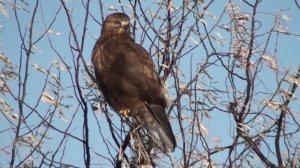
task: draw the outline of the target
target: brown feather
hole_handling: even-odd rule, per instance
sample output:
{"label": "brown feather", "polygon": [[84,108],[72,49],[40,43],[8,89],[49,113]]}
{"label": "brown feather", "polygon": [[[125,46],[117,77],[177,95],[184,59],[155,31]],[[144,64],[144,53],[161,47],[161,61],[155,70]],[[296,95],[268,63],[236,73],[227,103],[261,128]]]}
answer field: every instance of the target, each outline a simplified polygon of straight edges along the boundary
{"label": "brown feather", "polygon": [[118,111],[126,109],[130,109],[130,115],[136,118],[139,123],[150,132],[151,136],[154,140],[159,148],[166,152],[173,151],[176,145],[176,142],[169,122],[165,110],[166,109],[169,101],[166,95],[167,91],[166,91],[156,70],[153,62],[148,52],[140,45],[134,42],[133,41],[130,36],[129,25],[129,17],[123,13],[116,13],[108,16],[104,22],[100,38],[99,38],[94,47],[92,55],[92,61],[94,65],[96,78],[100,89],[108,103],[114,110]]}

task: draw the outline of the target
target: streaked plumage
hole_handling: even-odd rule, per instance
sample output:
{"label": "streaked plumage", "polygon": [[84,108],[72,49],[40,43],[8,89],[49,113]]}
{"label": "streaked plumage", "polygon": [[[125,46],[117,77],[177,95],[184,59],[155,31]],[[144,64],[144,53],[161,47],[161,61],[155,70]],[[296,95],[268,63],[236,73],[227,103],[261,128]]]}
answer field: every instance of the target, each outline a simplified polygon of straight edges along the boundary
{"label": "streaked plumage", "polygon": [[108,16],[104,21],[100,37],[95,44],[92,55],[92,61],[94,65],[96,78],[100,89],[109,105],[115,110],[119,112],[126,109],[130,110],[129,116],[133,117],[145,128],[150,132],[152,139],[159,148],[165,152],[173,151],[176,146],[176,142],[168,119],[165,110],[169,106],[170,101],[167,95],[167,92],[156,70],[153,62],[148,52],[140,45],[134,42],[130,36],[129,17],[123,13],[115,13]]}

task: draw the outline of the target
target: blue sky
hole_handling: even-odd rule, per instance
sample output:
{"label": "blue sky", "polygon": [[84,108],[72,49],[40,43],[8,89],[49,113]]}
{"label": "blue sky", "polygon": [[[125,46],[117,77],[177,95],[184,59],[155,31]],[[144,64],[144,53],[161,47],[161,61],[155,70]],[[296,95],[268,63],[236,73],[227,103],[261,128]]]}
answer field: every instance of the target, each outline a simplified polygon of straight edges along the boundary
{"label": "blue sky", "polygon": [[[274,22],[274,13],[279,12],[288,18],[286,22],[289,27],[285,30],[298,36],[283,35],[279,35],[278,46],[280,46],[277,51],[273,50],[267,51],[277,57],[282,69],[290,69],[295,72],[300,63],[300,28],[300,22],[297,20],[300,14],[300,10],[294,5],[294,1],[271,0],[264,0],[258,10],[258,14],[263,26],[262,31],[270,29]],[[2,28],[0,35],[0,52],[5,54],[16,65],[18,65],[20,54],[20,39],[13,11],[8,8],[9,18],[2,15],[0,17],[0,24]],[[74,71],[73,62],[68,40],[70,32],[63,9],[62,9],[51,29],[52,30],[61,34],[57,35],[49,32],[49,36],[55,48],[72,68],[71,71]],[[212,141],[210,145],[224,146],[229,145],[232,141],[229,135],[230,121],[229,115],[217,112],[210,113],[210,119],[204,119],[203,123],[210,132],[208,136],[210,138],[218,137],[222,141],[218,143]],[[52,1],[47,3],[41,1],[35,22],[34,33],[38,35],[45,29],[44,19],[46,24],[49,24],[59,7],[60,1]],[[41,66],[45,69],[50,68],[50,65],[58,59],[55,52],[49,48],[49,43],[47,38],[43,38],[36,46],[38,48],[32,56],[30,62]],[[45,75],[38,72],[30,65],[29,74],[29,79],[27,93],[27,100],[29,104],[34,105],[41,94],[45,80]],[[90,18],[87,27],[87,33],[84,50],[83,49],[84,58],[89,62],[92,49],[101,29],[100,25]],[[82,145],[77,141],[71,139],[66,147],[66,151],[73,155],[65,155],[63,159],[67,162],[72,161],[71,163],[80,167],[83,167],[82,155],[77,155],[83,151]],[[101,138],[99,134],[95,118],[90,112],[90,131],[93,150],[102,154],[107,154]],[[84,17],[84,12],[80,1],[66,1],[70,10],[73,5],[73,22],[76,27],[76,31],[81,38],[81,35]],[[79,110],[74,119],[71,129],[72,134],[82,137],[82,112]],[[62,93],[64,95],[73,95],[73,90],[68,73],[65,71],[60,74],[62,85],[66,87]],[[227,1],[223,0],[217,1],[210,7],[208,12],[215,16],[219,17]],[[22,31],[31,21],[29,13],[24,10],[18,10]],[[209,73],[218,84],[213,86],[224,87],[224,82],[219,82],[218,79],[225,79],[219,69],[215,69]],[[120,4],[114,1],[104,1],[104,12],[105,16],[114,12],[108,9],[112,6],[120,10]],[[99,7],[96,1],[91,2],[91,13],[98,21],[100,20]],[[184,73],[188,74],[181,80],[188,80],[189,76],[189,59],[182,61],[180,65]],[[70,119],[77,107],[73,100],[66,99],[62,102],[66,104],[74,105],[71,110],[67,110],[66,114]],[[8,133],[0,137],[0,149],[6,141],[12,141],[14,134]],[[265,71],[262,77],[265,81],[276,81],[275,76],[270,75],[269,69],[264,69]],[[66,128],[68,123],[54,116],[54,125],[62,128]],[[204,50],[200,49],[193,53],[193,60],[200,62],[204,59],[196,55],[205,55]],[[101,129],[104,130],[108,128],[103,114],[96,113],[100,122],[106,124],[101,124]],[[2,97],[7,103],[13,106],[17,114],[17,104],[12,98]],[[213,26],[217,20],[207,16],[203,19],[205,19],[208,28]],[[155,1],[143,2],[144,8],[156,8]],[[42,104],[37,107],[41,114],[49,110],[47,104]],[[45,148],[53,149],[59,144],[49,141]],[[0,120],[4,120],[4,124],[1,124],[0,131],[8,127],[9,123],[0,116]],[[28,7],[21,3],[19,5],[30,11],[34,5],[31,0]],[[17,93],[18,84],[12,81],[10,85],[14,92]],[[39,121],[37,116],[33,116],[29,122],[37,125]],[[228,51],[228,46],[216,46],[218,51]],[[222,161],[222,152],[214,157],[215,160]],[[0,161],[3,165],[7,164],[7,157],[1,157]],[[229,37],[223,32],[214,31],[213,33],[220,33],[225,39]],[[98,163],[99,158],[95,155],[91,163]],[[299,100],[293,105],[296,109],[300,109]],[[275,86],[275,83],[270,82],[268,87],[272,90]],[[148,50],[150,45],[147,41],[142,45]],[[275,36],[273,36],[271,41],[275,49]],[[180,157],[180,153],[177,150],[173,156]],[[248,10],[246,6],[241,6],[241,10]],[[55,139],[57,132],[54,131],[52,135]],[[51,72],[58,73],[53,67]],[[173,130],[178,131],[178,127],[174,126]],[[265,35],[259,40],[264,41]],[[42,19],[41,11],[44,14]],[[120,126],[118,119],[116,122]],[[192,64],[196,68],[196,64]],[[300,96],[298,90],[297,95]],[[236,3],[241,3],[237,0]],[[109,137],[109,134],[105,136]],[[4,154],[0,153],[0,156]]]}

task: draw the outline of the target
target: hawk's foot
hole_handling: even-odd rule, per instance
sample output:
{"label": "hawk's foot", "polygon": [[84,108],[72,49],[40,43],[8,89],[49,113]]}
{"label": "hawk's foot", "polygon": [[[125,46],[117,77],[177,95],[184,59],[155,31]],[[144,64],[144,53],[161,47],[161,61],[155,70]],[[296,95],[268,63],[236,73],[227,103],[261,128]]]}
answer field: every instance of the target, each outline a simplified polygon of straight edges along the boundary
{"label": "hawk's foot", "polygon": [[130,109],[122,109],[121,111],[120,109],[120,114],[126,116],[124,117],[128,117],[130,112]]}

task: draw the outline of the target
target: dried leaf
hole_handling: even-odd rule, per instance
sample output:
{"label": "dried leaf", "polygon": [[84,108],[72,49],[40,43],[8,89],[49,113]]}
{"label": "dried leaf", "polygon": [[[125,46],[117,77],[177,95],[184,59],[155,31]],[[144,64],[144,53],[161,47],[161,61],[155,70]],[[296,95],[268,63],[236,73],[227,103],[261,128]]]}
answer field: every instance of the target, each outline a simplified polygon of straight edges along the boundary
{"label": "dried leaf", "polygon": [[181,118],[181,120],[190,120],[190,117],[188,116],[182,115]]}
{"label": "dried leaf", "polygon": [[74,106],[72,105],[62,104],[58,104],[61,106],[67,109],[69,109]]}
{"label": "dried leaf", "polygon": [[215,20],[217,20],[219,18],[206,10],[202,11],[205,12],[203,13]]}
{"label": "dried leaf", "polygon": [[54,73],[50,73],[50,76],[55,80],[57,81],[55,82],[59,82],[59,80],[58,76]]}
{"label": "dried leaf", "polygon": [[19,140],[20,143],[23,143],[32,145],[34,147],[40,147],[43,143],[41,142],[40,144],[40,140],[36,137],[32,135],[26,135],[28,136],[21,137]]}
{"label": "dried leaf", "polygon": [[199,123],[200,128],[201,132],[205,135],[208,135],[209,133],[208,129],[201,123]]}
{"label": "dried leaf", "polygon": [[207,159],[203,159],[202,161],[204,166],[207,167],[214,168],[218,168],[218,166],[214,163],[212,163],[214,162],[210,160],[209,162]]}
{"label": "dried leaf", "polygon": [[60,60],[55,60],[52,64],[53,66],[62,71],[67,71],[65,70],[71,69],[71,67],[66,65]]}
{"label": "dried leaf", "polygon": [[172,12],[173,10],[174,12],[173,8],[174,10],[174,5],[172,0],[170,0],[168,5],[167,9]]}
{"label": "dried leaf", "polygon": [[9,14],[3,5],[0,3],[0,13],[8,18],[9,18]]}
{"label": "dried leaf", "polygon": [[221,142],[221,139],[217,137],[214,137],[210,139],[214,142]]}
{"label": "dried leaf", "polygon": [[278,110],[282,108],[282,104],[274,101],[267,100],[263,100],[263,104],[267,105],[269,108],[276,110]]}
{"label": "dried leaf", "polygon": [[190,36],[190,38],[194,44],[198,45],[201,44],[197,42],[194,38]]}
{"label": "dried leaf", "polygon": [[43,70],[45,69],[40,66],[36,64],[31,64],[36,70],[46,75],[47,74],[46,70]]}
{"label": "dried leaf", "polygon": [[[249,130],[252,128],[247,125],[242,123],[237,123],[238,127],[239,130],[241,127],[246,129]],[[243,130],[242,129],[242,131],[243,131]]]}
{"label": "dried leaf", "polygon": [[294,83],[299,86],[300,86],[300,79],[295,76],[290,76],[288,79],[293,83]]}
{"label": "dried leaf", "polygon": [[61,98],[74,98],[74,96],[68,95],[65,95],[61,96]]}
{"label": "dried leaf", "polygon": [[108,10],[114,11],[118,11],[114,6],[110,6],[109,5]]}
{"label": "dried leaf", "polygon": [[218,38],[223,39],[225,39],[223,37],[219,32],[215,32],[215,34],[216,34]]}
{"label": "dried leaf", "polygon": [[48,33],[53,34],[58,36],[62,34],[61,33],[50,29],[49,28]]}
{"label": "dried leaf", "polygon": [[0,105],[4,105],[5,103],[4,99],[0,98]]}
{"label": "dried leaf", "polygon": [[9,80],[15,80],[16,79],[18,75],[13,69],[9,68],[8,68],[3,71],[2,72],[0,75],[2,78]]}
{"label": "dried leaf", "polygon": [[280,25],[276,25],[278,26],[274,28],[273,31],[276,32],[281,33],[287,35],[291,35],[291,33],[286,31],[287,27],[283,26],[279,24]]}
{"label": "dried leaf", "polygon": [[0,54],[0,61],[4,62],[6,64],[11,64],[11,61],[7,58],[9,57],[4,56],[6,55]]}
{"label": "dried leaf", "polygon": [[[243,62],[239,65],[237,67],[246,69],[247,67],[247,62],[245,61]],[[250,63],[249,68],[250,69],[251,69],[255,67],[255,63],[254,65],[253,61],[250,60],[249,65]]]}
{"label": "dried leaf", "polygon": [[207,23],[205,19],[200,18],[199,21],[200,22],[201,22],[206,25],[207,25]]}
{"label": "dried leaf", "polygon": [[10,119],[15,120],[19,119],[18,118],[18,115],[14,113],[12,113],[9,115]]}
{"label": "dried leaf", "polygon": [[87,81],[86,82],[86,86],[88,87],[97,88],[98,87],[97,84],[98,83],[96,83],[91,80]]}
{"label": "dried leaf", "polygon": [[244,14],[238,13],[240,14],[236,14],[235,17],[236,20],[241,21],[248,22],[249,20],[250,15],[246,14]]}
{"label": "dried leaf", "polygon": [[211,118],[209,115],[209,111],[207,110],[202,110],[200,111],[203,116],[207,118]]}
{"label": "dried leaf", "polygon": [[92,104],[92,110],[95,112],[100,112],[101,110],[99,103],[94,103],[96,104]]}
{"label": "dried leaf", "polygon": [[272,59],[272,57],[265,54],[261,56],[262,58],[267,64],[270,68],[276,71],[278,70],[278,66],[274,59],[273,57]]}
{"label": "dried leaf", "polygon": [[232,31],[231,30],[231,28],[230,28],[226,25],[222,25],[224,24],[217,26],[223,29],[228,32]]}
{"label": "dried leaf", "polygon": [[49,93],[45,92],[43,92],[41,100],[46,103],[53,104],[55,104],[55,100]]}
{"label": "dried leaf", "polygon": [[288,100],[295,100],[296,98],[296,97],[293,93],[289,91],[284,89],[280,89],[279,92],[282,96],[283,96]]}
{"label": "dried leaf", "polygon": [[65,113],[60,110],[59,111],[59,112],[55,114],[59,117],[58,118],[66,122],[69,122],[70,120],[68,116],[66,115],[65,114]]}
{"label": "dried leaf", "polygon": [[225,42],[226,44],[226,39],[222,37],[222,36],[219,32],[215,32],[216,36],[209,36],[214,39],[215,39],[218,44],[222,46],[224,45]]}
{"label": "dried leaf", "polygon": [[0,81],[0,93],[3,92],[9,92],[12,90],[2,81]]}
{"label": "dried leaf", "polygon": [[1,110],[6,113],[10,113],[14,111],[12,107],[8,104],[5,102],[4,101],[3,108],[2,106]]}
{"label": "dried leaf", "polygon": [[291,20],[287,15],[282,15],[282,14],[279,16],[283,19],[288,21]]}
{"label": "dried leaf", "polygon": [[168,69],[169,68],[168,65],[164,64],[160,64],[160,66],[164,69]]}

